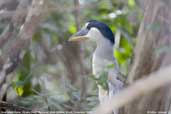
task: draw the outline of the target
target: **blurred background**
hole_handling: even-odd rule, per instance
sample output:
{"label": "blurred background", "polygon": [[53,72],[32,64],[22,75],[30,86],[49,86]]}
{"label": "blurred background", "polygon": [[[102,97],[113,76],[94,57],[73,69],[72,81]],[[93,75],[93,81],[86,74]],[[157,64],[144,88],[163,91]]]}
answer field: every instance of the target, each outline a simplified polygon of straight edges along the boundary
{"label": "blurred background", "polygon": [[[11,103],[15,103],[21,106],[27,107],[33,110],[70,110],[91,111],[98,103],[98,92],[95,81],[92,75],[92,54],[96,45],[90,42],[74,43],[68,42],[69,37],[82,27],[86,21],[93,19],[101,21],[107,24],[111,28],[115,35],[119,40],[119,42],[114,50],[114,56],[115,56],[120,68],[120,72],[126,76],[129,72],[130,64],[132,63],[133,51],[140,22],[142,19],[142,12],[139,7],[140,3],[133,0],[46,0],[46,10],[42,10],[42,15],[39,26],[35,31],[30,42],[30,44],[27,49],[22,49],[22,53],[20,53],[22,59],[18,61],[17,66],[14,71],[7,76],[0,90],[1,98]],[[1,14],[6,11],[10,13],[15,11],[21,0],[4,0],[4,4],[0,6],[1,8]],[[5,30],[10,30],[11,18],[0,18],[0,33],[3,35]],[[12,43],[12,42],[17,41],[17,35],[13,35],[7,42],[0,46],[0,55],[3,55]],[[14,34],[19,32],[23,24],[18,23],[18,25],[14,25],[15,29]],[[32,0],[27,0],[29,5]],[[4,9],[4,5],[8,5],[8,7]],[[99,79],[103,82],[106,79]]]}

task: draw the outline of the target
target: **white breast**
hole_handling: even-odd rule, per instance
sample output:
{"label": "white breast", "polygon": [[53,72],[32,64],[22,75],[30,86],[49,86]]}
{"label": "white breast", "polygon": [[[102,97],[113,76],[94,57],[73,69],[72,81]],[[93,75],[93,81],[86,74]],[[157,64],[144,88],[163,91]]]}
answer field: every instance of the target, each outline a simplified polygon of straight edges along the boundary
{"label": "white breast", "polygon": [[97,57],[94,55],[93,58],[93,65],[92,63],[93,67],[92,65],[93,69],[93,73],[97,78],[100,72],[101,74],[104,70],[105,69],[107,68],[107,64],[108,66],[111,62],[112,64],[112,61],[109,61],[109,60]]}
{"label": "white breast", "polygon": [[104,50],[102,50],[107,48],[101,48],[101,49],[97,47],[97,49],[95,51],[93,55],[93,59],[92,61],[93,65],[92,63],[93,67],[92,65],[93,70],[93,74],[97,77],[99,77],[99,73],[102,73],[107,67],[109,65],[114,63],[113,53],[112,49],[108,50],[110,49]]}

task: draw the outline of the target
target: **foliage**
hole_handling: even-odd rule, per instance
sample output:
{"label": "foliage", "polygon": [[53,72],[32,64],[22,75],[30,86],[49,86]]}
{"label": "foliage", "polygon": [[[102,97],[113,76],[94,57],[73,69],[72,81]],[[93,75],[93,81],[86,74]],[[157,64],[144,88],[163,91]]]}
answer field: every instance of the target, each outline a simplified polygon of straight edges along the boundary
{"label": "foliage", "polygon": [[[119,64],[121,72],[125,75],[128,75],[128,70],[132,60],[133,49],[135,42],[135,38],[139,21],[140,14],[136,4],[135,0],[122,1],[118,0],[80,0],[80,9],[78,18],[75,16],[76,7],[73,0],[52,0],[48,2],[53,10],[47,15],[45,20],[41,24],[38,31],[34,35],[31,44],[30,49],[24,50],[23,59],[18,68],[16,72],[14,73],[15,77],[12,83],[13,89],[17,95],[15,100],[18,104],[32,108],[32,105],[35,104],[36,108],[42,110],[63,110],[84,110],[88,111],[94,108],[94,106],[98,103],[97,96],[97,88],[93,85],[100,84],[105,90],[107,87],[107,74],[104,70],[98,79],[94,78],[91,80],[87,77],[92,77],[91,72],[91,54],[93,50],[94,45],[92,44],[81,45],[68,43],[67,41],[70,36],[77,31],[77,25],[80,26],[88,20],[95,19],[107,23],[110,27],[114,33],[121,30],[120,40],[117,48],[114,49],[114,55],[116,59]],[[132,15],[133,8],[137,9],[136,15]],[[133,17],[138,23],[131,22],[133,21],[128,17]],[[86,87],[82,88],[82,80],[84,80]],[[108,66],[108,69],[116,67],[112,64]],[[85,69],[84,73],[79,73],[83,71],[80,71],[81,67]],[[80,23],[76,23],[77,18],[80,20]],[[75,75],[70,76],[74,70]],[[70,81],[74,77],[75,82]],[[67,67],[70,62],[71,66]],[[81,94],[84,92],[85,96]],[[82,66],[78,66],[81,64]]]}
{"label": "foliage", "polygon": [[13,81],[13,87],[19,96],[27,96],[31,94],[32,93],[31,90],[31,74],[30,70],[31,60],[31,56],[29,51],[27,51],[24,56],[23,58],[23,62],[22,67],[17,70],[16,77],[15,81]]}

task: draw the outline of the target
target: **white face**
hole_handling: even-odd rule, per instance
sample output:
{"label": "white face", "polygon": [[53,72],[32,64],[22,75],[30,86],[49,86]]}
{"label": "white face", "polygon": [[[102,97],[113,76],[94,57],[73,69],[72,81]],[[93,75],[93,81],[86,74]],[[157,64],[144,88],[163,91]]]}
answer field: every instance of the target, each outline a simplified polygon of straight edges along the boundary
{"label": "white face", "polygon": [[88,21],[87,24],[86,22],[83,28],[87,28],[87,27],[89,23]]}
{"label": "white face", "polygon": [[89,31],[86,36],[90,38],[90,40],[97,41],[101,39],[98,39],[103,37],[103,36],[97,28],[93,27],[89,30]]}
{"label": "white face", "polygon": [[[100,32],[96,27],[91,27],[89,31],[85,36],[88,37],[89,39],[93,41],[97,41],[100,40],[99,38],[102,38],[104,36]],[[85,24],[83,28],[87,28],[88,25],[89,24],[89,22]],[[98,39],[97,38],[98,38]]]}
{"label": "white face", "polygon": [[89,22],[87,23],[83,26],[81,30],[76,33],[75,36],[71,37],[71,40],[68,41],[80,41],[88,39],[91,41],[93,41],[97,43],[103,41],[104,41],[105,38],[104,37],[99,30],[95,27],[88,28]]}

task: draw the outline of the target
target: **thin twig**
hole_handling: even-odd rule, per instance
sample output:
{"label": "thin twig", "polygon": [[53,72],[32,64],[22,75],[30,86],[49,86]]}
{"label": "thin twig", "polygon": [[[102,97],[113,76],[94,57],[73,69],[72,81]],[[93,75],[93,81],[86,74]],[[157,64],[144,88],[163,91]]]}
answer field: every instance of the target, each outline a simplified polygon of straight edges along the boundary
{"label": "thin twig", "polygon": [[0,37],[0,48],[2,48],[13,34],[13,28],[14,30],[13,25],[11,22],[5,29],[1,36]]}

